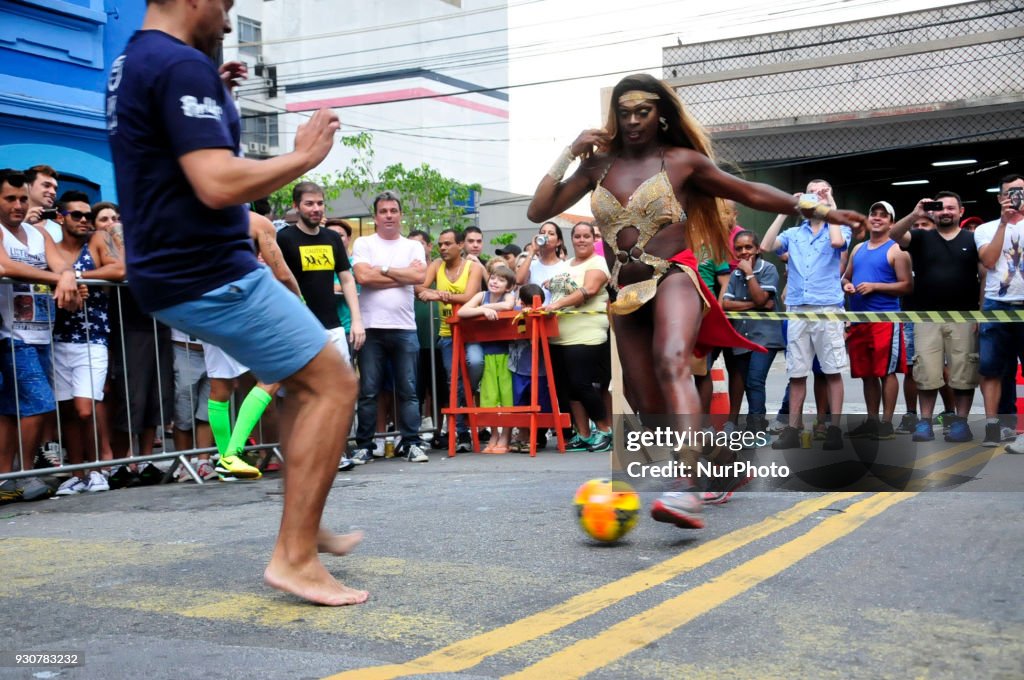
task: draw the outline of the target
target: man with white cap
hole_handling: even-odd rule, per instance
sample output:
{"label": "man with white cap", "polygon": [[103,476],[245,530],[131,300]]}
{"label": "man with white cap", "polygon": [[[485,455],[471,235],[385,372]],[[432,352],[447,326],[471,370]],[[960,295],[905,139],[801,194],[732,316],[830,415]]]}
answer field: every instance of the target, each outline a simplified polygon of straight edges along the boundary
{"label": "man with white cap", "polygon": [[[848,438],[891,439],[895,436],[892,420],[900,387],[895,373],[906,373],[906,359],[901,324],[889,322],[852,323],[848,337],[851,376],[862,379],[868,420],[847,433]],[[878,201],[871,206],[868,219],[868,240],[855,245],[843,277],[843,290],[851,296],[849,310],[854,311],[900,311],[900,297],[911,292],[913,287],[911,259],[889,236],[895,218],[893,206],[885,201]],[[883,415],[879,421],[879,405]]]}

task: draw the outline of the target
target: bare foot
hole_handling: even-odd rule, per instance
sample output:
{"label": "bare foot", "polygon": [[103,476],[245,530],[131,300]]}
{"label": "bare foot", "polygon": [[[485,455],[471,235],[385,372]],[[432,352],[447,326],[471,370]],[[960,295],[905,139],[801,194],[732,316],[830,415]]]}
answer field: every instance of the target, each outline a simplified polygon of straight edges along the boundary
{"label": "bare foot", "polygon": [[356,531],[345,534],[335,534],[321,527],[318,532],[318,552],[341,556],[347,555],[359,545],[363,539],[364,535],[362,531]]}
{"label": "bare foot", "polygon": [[264,574],[264,581],[273,588],[290,593],[315,604],[330,606],[339,606],[363,603],[368,599],[368,592],[347,587],[336,580],[316,558],[302,566],[288,565],[284,559],[279,559],[274,555]]}

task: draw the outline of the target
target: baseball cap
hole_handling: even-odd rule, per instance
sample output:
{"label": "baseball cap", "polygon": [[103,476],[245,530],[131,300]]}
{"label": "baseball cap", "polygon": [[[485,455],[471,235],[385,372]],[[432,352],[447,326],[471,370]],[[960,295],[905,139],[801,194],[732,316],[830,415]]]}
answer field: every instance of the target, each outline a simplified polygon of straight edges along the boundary
{"label": "baseball cap", "polygon": [[961,229],[971,230],[972,231],[982,224],[983,222],[982,218],[975,216],[971,216],[973,217],[968,217],[963,220],[960,225]]}
{"label": "baseball cap", "polygon": [[508,244],[502,248],[496,249],[495,254],[500,256],[509,255],[518,256],[523,251],[520,247],[515,244]]}
{"label": "baseball cap", "polygon": [[869,212],[873,210],[877,207],[882,207],[889,215],[892,220],[895,220],[895,214],[893,206],[888,202],[883,200],[873,203],[869,209]]}

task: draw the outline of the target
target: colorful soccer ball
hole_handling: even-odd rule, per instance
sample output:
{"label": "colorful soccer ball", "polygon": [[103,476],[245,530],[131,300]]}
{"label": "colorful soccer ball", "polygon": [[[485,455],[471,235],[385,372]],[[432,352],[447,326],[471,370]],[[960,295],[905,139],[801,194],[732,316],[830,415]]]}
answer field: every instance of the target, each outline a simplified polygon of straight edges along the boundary
{"label": "colorful soccer ball", "polygon": [[577,489],[574,499],[577,519],[580,526],[590,537],[603,542],[614,542],[626,535],[637,523],[641,505],[639,496],[630,485],[624,482],[605,479],[594,479],[586,482]]}

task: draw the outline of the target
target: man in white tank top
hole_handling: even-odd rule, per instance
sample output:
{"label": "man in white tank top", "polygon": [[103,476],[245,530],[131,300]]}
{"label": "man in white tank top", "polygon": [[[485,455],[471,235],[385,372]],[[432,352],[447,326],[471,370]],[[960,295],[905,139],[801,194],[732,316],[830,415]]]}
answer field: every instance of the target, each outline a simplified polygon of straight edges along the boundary
{"label": "man in white tank top", "polygon": [[[21,433],[21,464],[23,471],[32,469],[33,455],[39,444],[44,415],[55,410],[50,339],[55,301],[63,309],[76,310],[80,304],[74,271],[61,258],[52,239],[41,229],[24,223],[28,204],[25,176],[17,171],[0,169],[0,235],[4,241],[0,253],[0,265],[9,277],[19,279],[24,283],[0,285],[0,371],[3,387],[0,391],[0,473],[13,471],[14,451],[19,451],[18,431],[20,418]],[[24,500],[33,500],[49,496],[50,489],[36,478],[14,481]],[[52,294],[49,286],[56,286]]]}

